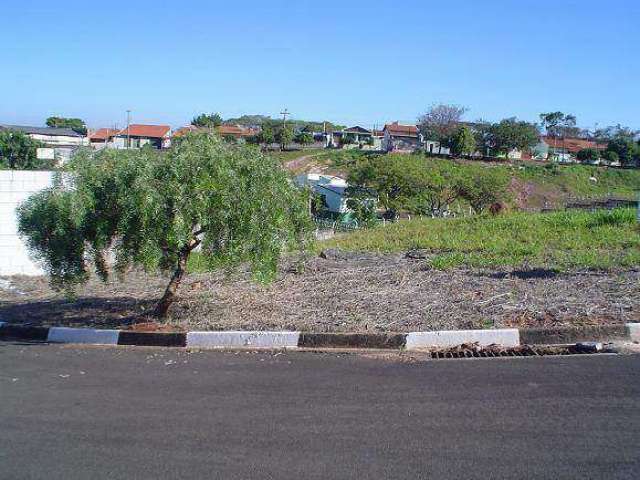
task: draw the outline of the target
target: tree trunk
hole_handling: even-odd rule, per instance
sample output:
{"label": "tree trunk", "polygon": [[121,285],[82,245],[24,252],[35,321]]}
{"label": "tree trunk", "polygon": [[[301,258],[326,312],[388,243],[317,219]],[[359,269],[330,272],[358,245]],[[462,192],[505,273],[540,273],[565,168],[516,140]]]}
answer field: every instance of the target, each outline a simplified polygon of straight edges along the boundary
{"label": "tree trunk", "polygon": [[165,318],[171,305],[177,297],[177,291],[186,270],[188,255],[189,257],[190,250],[187,251],[180,254],[178,265],[172,276],[172,277],[162,297],[152,313],[154,317]]}

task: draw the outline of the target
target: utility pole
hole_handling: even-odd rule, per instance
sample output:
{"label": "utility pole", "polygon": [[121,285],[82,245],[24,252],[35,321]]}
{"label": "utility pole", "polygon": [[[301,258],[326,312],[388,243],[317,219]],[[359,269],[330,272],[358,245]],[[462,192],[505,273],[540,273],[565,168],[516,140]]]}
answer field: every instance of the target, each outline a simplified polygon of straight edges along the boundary
{"label": "utility pole", "polygon": [[290,115],[290,112],[285,108],[286,109],[282,112],[279,113],[283,116],[283,128],[286,128],[286,117]]}
{"label": "utility pole", "polygon": [[127,116],[127,138],[126,149],[129,149],[130,147],[130,116],[131,110],[126,110]]}

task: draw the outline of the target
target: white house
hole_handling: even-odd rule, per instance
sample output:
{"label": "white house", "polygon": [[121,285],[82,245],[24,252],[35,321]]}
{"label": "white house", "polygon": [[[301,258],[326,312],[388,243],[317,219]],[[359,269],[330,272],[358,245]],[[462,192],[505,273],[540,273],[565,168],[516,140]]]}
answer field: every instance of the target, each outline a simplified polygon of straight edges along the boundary
{"label": "white house", "polygon": [[345,213],[348,211],[347,204],[347,198],[345,192],[348,187],[346,180],[335,176],[312,173],[299,175],[295,178],[295,182],[298,186],[311,188],[313,192],[320,196],[326,209],[330,212],[335,213]]}
{"label": "white house", "polygon": [[89,144],[88,137],[69,128],[40,127],[36,127],[13,125],[0,125],[0,130],[8,130],[20,132],[26,134],[32,139],[41,141],[45,146],[37,149],[37,158],[47,160],[55,160],[60,164],[65,163],[78,148]]}
{"label": "white house", "polygon": [[121,130],[115,135],[112,136],[112,142],[106,146],[118,149],[133,148],[140,148],[146,145],[150,145],[156,149],[167,148],[170,144],[170,126],[166,125],[154,125],[132,124]]}

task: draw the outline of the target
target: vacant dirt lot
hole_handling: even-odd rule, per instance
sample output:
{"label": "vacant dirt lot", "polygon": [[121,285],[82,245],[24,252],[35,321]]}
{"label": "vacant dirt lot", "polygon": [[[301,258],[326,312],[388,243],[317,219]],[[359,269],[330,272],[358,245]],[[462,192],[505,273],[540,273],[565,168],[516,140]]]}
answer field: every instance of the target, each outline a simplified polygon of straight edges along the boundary
{"label": "vacant dirt lot", "polygon": [[[410,258],[404,255],[349,254],[331,250],[324,256],[307,259],[304,265],[291,259],[283,263],[280,278],[269,286],[253,284],[247,271],[226,278],[221,274],[191,274],[181,288],[181,299],[173,307],[165,329],[298,329],[309,331],[403,332],[421,330],[467,328],[487,328],[495,326],[549,326],[615,323],[640,320],[640,271],[555,273],[550,271],[472,271],[468,270],[436,271],[427,269],[419,254]],[[166,282],[164,277],[131,272],[123,283],[115,280],[105,285],[93,278],[72,301],[51,290],[44,278],[11,277],[0,280],[0,320],[45,325],[91,325],[101,327],[118,327],[146,321],[145,313],[161,294]]]}

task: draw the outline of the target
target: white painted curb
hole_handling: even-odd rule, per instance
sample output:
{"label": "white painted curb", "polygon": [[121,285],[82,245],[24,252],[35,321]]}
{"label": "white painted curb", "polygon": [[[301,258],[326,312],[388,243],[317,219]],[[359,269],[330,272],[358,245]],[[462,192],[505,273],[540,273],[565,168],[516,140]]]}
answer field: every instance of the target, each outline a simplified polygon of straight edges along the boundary
{"label": "white painted curb", "polygon": [[413,332],[408,334],[406,340],[406,350],[436,347],[447,347],[460,345],[466,343],[477,343],[482,346],[497,344],[511,347],[520,345],[519,333],[518,329],[499,329],[495,330],[468,330],[446,331],[422,332]]}
{"label": "white painted curb", "polygon": [[119,330],[103,330],[61,327],[53,327],[49,329],[47,340],[48,342],[57,343],[95,344],[102,345],[118,345]]}
{"label": "white painted curb", "polygon": [[187,332],[186,347],[220,348],[243,347],[270,348],[297,348],[300,332],[277,332],[255,331],[251,332],[245,331],[227,331],[223,332]]}
{"label": "white painted curb", "polygon": [[628,332],[630,337],[631,341],[640,341],[640,323],[627,323],[626,326]]}

